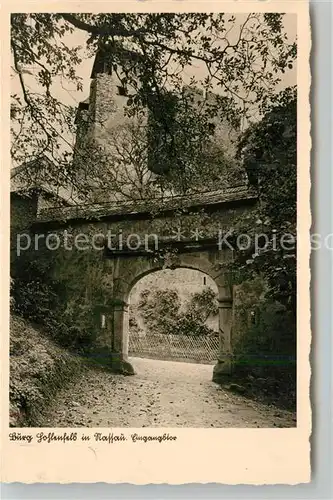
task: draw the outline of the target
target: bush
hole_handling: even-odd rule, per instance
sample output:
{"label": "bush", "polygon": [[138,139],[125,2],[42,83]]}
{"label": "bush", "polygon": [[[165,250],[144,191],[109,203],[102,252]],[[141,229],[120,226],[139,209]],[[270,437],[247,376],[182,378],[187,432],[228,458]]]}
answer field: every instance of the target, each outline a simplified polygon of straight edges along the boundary
{"label": "bush", "polygon": [[210,335],[218,335],[218,332],[216,332],[205,324],[195,311],[188,311],[183,314],[180,314],[176,322],[173,326],[173,331],[170,333],[181,335],[195,336]]}
{"label": "bush", "polygon": [[195,315],[200,323],[205,323],[210,316],[214,316],[218,314],[218,306],[217,295],[211,287],[207,287],[200,292],[193,294],[190,300],[186,306],[186,310],[191,314]]}
{"label": "bush", "polygon": [[67,290],[63,283],[52,278],[52,264],[41,259],[37,261],[32,259],[24,259],[16,262],[11,281],[11,312],[33,322],[43,326],[52,339],[64,347],[83,350],[92,344],[94,330],[93,317],[90,306],[67,300]]}
{"label": "bush", "polygon": [[63,296],[63,291],[58,283],[47,280],[37,274],[33,277],[25,276],[16,277],[13,281],[12,289],[13,311],[29,320],[39,323],[43,323],[49,318],[54,318],[57,312],[63,309],[59,297]]}
{"label": "bush", "polygon": [[144,290],[141,294],[138,309],[148,328],[154,333],[160,333],[167,334],[172,332],[177,320],[181,303],[177,291],[169,289],[158,290],[160,289],[155,289],[153,290]]}
{"label": "bush", "polygon": [[240,338],[234,347],[235,361],[235,376],[247,381],[251,391],[266,398],[274,400],[283,406],[295,407],[296,403],[296,328],[294,314],[278,303],[265,302],[256,311],[256,321]]}
{"label": "bush", "polygon": [[[205,324],[209,316],[217,314],[218,310],[217,298],[215,293],[211,288],[207,288],[200,292],[193,294],[189,301],[185,304],[184,311],[181,311],[181,301],[177,291],[168,289],[144,290],[141,294],[138,309],[150,331],[157,334],[201,335],[205,335],[214,334],[215,332]],[[136,330],[133,324],[132,331]]]}
{"label": "bush", "polygon": [[236,351],[240,353],[256,355],[296,356],[296,327],[293,314],[285,309],[283,306],[277,303],[264,303],[255,311],[256,322],[245,332],[241,336],[236,346]]}
{"label": "bush", "polygon": [[38,426],[38,420],[42,415],[44,409],[54,396],[56,392],[81,372],[82,366],[79,358],[70,354],[55,344],[39,329],[34,328],[25,320],[13,315],[10,324],[10,384],[9,388],[10,404],[10,426]]}

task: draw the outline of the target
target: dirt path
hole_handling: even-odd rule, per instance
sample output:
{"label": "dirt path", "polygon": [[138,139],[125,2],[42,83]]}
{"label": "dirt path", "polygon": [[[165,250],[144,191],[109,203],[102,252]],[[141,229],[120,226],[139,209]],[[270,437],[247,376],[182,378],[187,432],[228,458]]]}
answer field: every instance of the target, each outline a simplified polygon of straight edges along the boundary
{"label": "dirt path", "polygon": [[294,414],[251,401],[243,397],[227,392],[211,381],[213,366],[133,358],[131,360],[137,374],[129,377],[118,376],[102,370],[87,369],[79,380],[61,392],[48,412],[43,426],[48,427],[218,427],[292,427],[296,425]]}

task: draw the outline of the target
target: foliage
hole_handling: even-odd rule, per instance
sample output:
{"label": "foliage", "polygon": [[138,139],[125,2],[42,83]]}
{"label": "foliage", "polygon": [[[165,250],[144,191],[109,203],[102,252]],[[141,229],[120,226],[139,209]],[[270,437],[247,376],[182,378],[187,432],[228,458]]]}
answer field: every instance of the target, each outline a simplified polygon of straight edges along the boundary
{"label": "foliage", "polygon": [[16,260],[15,266],[12,270],[11,289],[11,312],[18,315],[44,327],[54,341],[65,347],[77,349],[83,349],[88,347],[92,341],[93,330],[91,309],[82,304],[76,304],[70,308],[71,301],[67,300],[66,285],[59,280],[52,278],[52,261],[40,258],[36,260],[29,254]]}
{"label": "foliage", "polygon": [[78,376],[81,370],[81,364],[78,358],[65,351],[51,341],[40,329],[34,328],[32,324],[15,315],[11,316],[10,332],[10,385],[9,389],[10,401],[10,426],[38,426],[38,421],[45,407],[52,399],[58,390],[65,386],[74,376]]}
{"label": "foliage", "polygon": [[258,356],[265,355],[280,357],[284,355],[294,357],[296,356],[296,344],[295,325],[291,312],[286,310],[280,303],[264,302],[258,305],[255,311],[256,322],[249,327],[244,335],[240,336],[239,342],[234,351]]}
{"label": "foliage", "polygon": [[130,304],[129,311],[129,329],[136,332],[139,330],[139,326],[138,322],[136,318],[136,308],[135,308],[131,305]]}
{"label": "foliage", "polygon": [[177,320],[181,303],[177,291],[169,289],[162,289],[148,290],[148,289],[141,292],[138,308],[142,317],[151,331],[157,331],[165,333],[169,333],[173,328]]}
{"label": "foliage", "polygon": [[[70,47],[70,36],[76,29],[86,33],[85,51],[91,55],[99,53],[105,68],[118,76],[127,92],[127,115],[141,117],[149,110],[168,158],[173,160],[173,167],[179,173],[180,184],[186,191],[189,178],[197,176],[203,163],[204,155],[213,160],[218,171],[226,161],[211,141],[216,121],[228,120],[234,126],[238,126],[241,120],[256,112],[263,112],[274,98],[274,90],[283,72],[292,66],[296,56],[296,43],[289,44],[283,26],[283,15],[274,13],[267,14],[251,13],[240,17],[221,13],[172,13],[126,14],[16,13],[11,16],[11,43],[14,76],[18,79],[20,91],[12,96],[12,156],[15,163],[30,162],[32,170],[39,168],[39,160],[44,157],[52,161],[41,173],[47,181],[62,185],[80,183],[73,160],[74,138],[74,107],[62,103],[55,95],[54,89],[60,85],[71,85],[78,90],[82,90],[82,83],[76,72],[86,53],[78,46]],[[214,99],[198,99],[192,97],[198,90],[206,94],[214,92]],[[202,78],[196,77],[192,68],[200,65]],[[175,102],[167,98],[170,93],[179,97]]]}
{"label": "foliage", "polygon": [[[237,170],[239,168],[236,162],[231,160],[226,151],[226,144],[219,135],[217,124],[221,118],[206,116],[203,110],[207,101],[201,94],[194,90],[187,89],[179,96],[171,95],[172,100],[167,92],[154,101],[154,106],[150,116],[148,131],[149,159],[149,167],[152,171],[162,175],[157,178],[160,191],[164,191],[185,194],[201,191],[215,190],[227,186],[230,180],[229,175],[233,173],[232,183],[234,183],[241,180],[242,172]],[[210,98],[211,103],[215,103],[215,99]]]}
{"label": "foliage", "polygon": [[297,172],[296,153],[297,143],[296,96],[295,89],[285,89],[277,98],[276,102],[261,121],[249,127],[239,144],[239,152],[251,183],[257,187],[259,199],[258,207],[253,213],[238,221],[235,227],[234,237],[243,233],[247,234],[253,243],[257,240],[257,250],[253,245],[244,251],[236,247],[233,271],[240,281],[262,274],[269,287],[267,294],[271,298],[279,301],[296,315],[296,192]]}
{"label": "foliage", "polygon": [[255,323],[249,326],[243,331],[234,347],[234,379],[239,380],[242,384],[246,383],[250,392],[257,397],[263,398],[281,406],[293,407],[295,410],[296,400],[296,327],[293,313],[277,302],[262,300],[255,309]]}
{"label": "foliage", "polygon": [[[66,143],[70,148],[73,143],[68,136],[68,132],[73,131],[74,108],[61,102],[53,95],[55,82],[72,82],[78,90],[82,89],[82,83],[76,74],[75,67],[82,62],[79,46],[71,48],[62,42],[67,33],[73,33],[73,28],[68,24],[61,22],[59,15],[41,14],[12,14],[11,19],[11,44],[13,67],[13,71],[19,81],[20,92],[12,94],[11,117],[13,125],[12,130],[12,144],[11,151],[14,161],[19,164],[25,163],[29,160],[39,161],[46,152],[51,160],[48,169],[44,170],[43,174],[46,181],[58,180],[59,185],[65,185],[68,181],[66,170],[66,157],[62,157]],[[33,73],[34,66],[38,68],[37,72]]]}
{"label": "foliage", "polygon": [[257,312],[260,308],[267,292],[267,286],[262,275],[257,275],[252,280],[244,281],[241,284],[236,286],[234,290],[234,301],[233,305],[234,313],[233,336],[236,338],[245,334],[250,326],[255,322]]}
{"label": "foliage", "polygon": [[75,349],[81,352],[89,352],[95,338],[95,332],[96,326],[94,322],[91,305],[85,304],[86,303],[81,304],[74,300],[69,309],[68,306],[64,312],[62,320],[61,328],[58,330],[57,339],[63,346]]}
{"label": "foliage", "polygon": [[14,312],[34,322],[41,323],[53,319],[55,312],[62,308],[60,298],[66,292],[60,283],[50,277],[50,272],[51,262],[40,260],[31,259],[31,255],[27,255],[16,260],[15,266],[12,270],[12,282],[11,291],[13,302],[13,308]]}
{"label": "foliage", "polygon": [[216,335],[218,333],[204,323],[201,319],[200,315],[198,315],[197,311],[190,311],[192,310],[181,313],[177,319],[177,321],[173,328],[173,330],[169,332],[178,335],[199,336],[210,335]]}
{"label": "foliage", "polygon": [[188,304],[187,305],[187,312],[192,310],[195,315],[200,318],[201,323],[205,323],[210,316],[214,316],[218,314],[218,306],[217,295],[211,287],[205,287],[201,292],[197,292],[192,295]]}
{"label": "foliage", "polygon": [[141,294],[140,300],[138,306],[138,311],[141,315],[150,331],[156,333],[183,335],[203,335],[214,334],[214,331],[205,324],[209,316],[217,314],[217,301],[215,292],[212,289],[208,288],[200,292],[195,293],[185,305],[182,309],[181,302],[178,292],[174,290],[166,289],[144,290]]}

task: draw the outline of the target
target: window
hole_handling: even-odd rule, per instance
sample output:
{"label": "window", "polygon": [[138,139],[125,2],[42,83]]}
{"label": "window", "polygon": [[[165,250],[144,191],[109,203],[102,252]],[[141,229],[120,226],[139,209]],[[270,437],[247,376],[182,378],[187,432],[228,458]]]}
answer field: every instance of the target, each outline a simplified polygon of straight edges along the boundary
{"label": "window", "polygon": [[127,89],[125,87],[121,86],[117,86],[118,91],[118,95],[122,96],[126,96],[127,94]]}

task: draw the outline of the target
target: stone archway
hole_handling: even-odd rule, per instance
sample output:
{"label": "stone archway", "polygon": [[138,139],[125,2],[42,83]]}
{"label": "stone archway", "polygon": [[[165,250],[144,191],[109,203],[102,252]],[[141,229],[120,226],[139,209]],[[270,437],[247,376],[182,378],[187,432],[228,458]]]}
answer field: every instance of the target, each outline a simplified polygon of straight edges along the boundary
{"label": "stone archway", "polygon": [[206,251],[197,253],[181,254],[176,257],[172,263],[162,264],[145,257],[140,257],[129,259],[119,258],[112,261],[112,279],[113,295],[112,304],[109,304],[107,313],[108,317],[107,323],[108,327],[109,348],[111,352],[111,367],[114,371],[125,374],[134,374],[134,370],[128,360],[128,344],[129,334],[128,330],[129,320],[129,295],[133,287],[140,279],[149,274],[167,267],[176,268],[186,268],[198,270],[210,276],[216,284],[218,289],[219,313],[219,357],[213,371],[213,381],[220,382],[231,370],[231,345],[232,311],[233,304],[232,295],[232,288],[225,274],[216,268],[216,255],[210,257]]}
{"label": "stone archway", "polygon": [[[207,307],[214,304],[214,293],[217,306],[218,289],[214,280],[204,273],[195,269],[177,267],[172,269],[168,268],[152,272],[142,278],[132,287],[129,297],[129,344],[128,351],[130,358],[150,358],[158,360],[209,364],[216,363],[218,356],[218,309],[210,311],[196,308],[200,303],[193,302],[193,294],[198,299],[212,298],[212,302],[207,302]],[[197,320],[191,319],[193,314],[198,314]]]}

